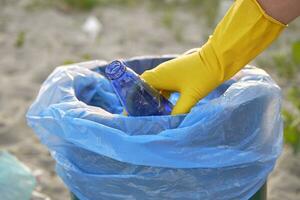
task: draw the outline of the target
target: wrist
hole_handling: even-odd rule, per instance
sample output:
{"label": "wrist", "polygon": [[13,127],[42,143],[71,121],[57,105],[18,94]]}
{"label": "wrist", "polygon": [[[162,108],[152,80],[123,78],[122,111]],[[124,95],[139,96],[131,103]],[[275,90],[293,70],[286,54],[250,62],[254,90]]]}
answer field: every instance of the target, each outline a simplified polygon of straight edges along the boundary
{"label": "wrist", "polygon": [[300,1],[298,0],[255,0],[260,6],[263,10],[266,13],[271,17],[276,20],[284,24],[288,24],[300,15]]}

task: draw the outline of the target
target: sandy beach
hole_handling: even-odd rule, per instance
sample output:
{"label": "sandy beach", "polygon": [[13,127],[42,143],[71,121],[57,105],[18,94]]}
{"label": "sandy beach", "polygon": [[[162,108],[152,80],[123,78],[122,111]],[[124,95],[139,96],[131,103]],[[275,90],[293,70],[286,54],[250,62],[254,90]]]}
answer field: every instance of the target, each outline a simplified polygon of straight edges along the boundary
{"label": "sandy beach", "polygon": [[[0,126],[0,148],[8,150],[29,167],[37,178],[38,183],[32,199],[57,200],[64,200],[69,198],[69,192],[55,172],[54,167],[54,162],[45,146],[41,144],[32,130],[27,126],[25,116],[27,110],[36,96],[42,83],[56,67],[67,63],[98,59],[108,60],[144,55],[178,54],[203,44],[212,30],[207,24],[205,20],[191,12],[186,12],[185,8],[174,10],[172,14],[173,21],[169,22],[163,11],[144,4],[132,6],[118,6],[114,5],[102,6],[89,11],[67,11],[49,6],[30,6],[31,0],[0,0]],[[278,161],[274,172],[270,175],[268,183],[268,200],[300,200],[300,154],[295,155],[290,147],[285,145],[283,153]],[[262,56],[268,57],[277,49],[284,51],[291,38],[299,37],[300,21],[298,20],[292,27],[283,34],[282,38],[277,42],[266,52]],[[98,36],[94,39],[83,31],[82,27],[89,15],[97,18],[102,27]],[[274,78],[284,90],[287,83],[279,78],[272,66],[259,66],[266,69]]]}

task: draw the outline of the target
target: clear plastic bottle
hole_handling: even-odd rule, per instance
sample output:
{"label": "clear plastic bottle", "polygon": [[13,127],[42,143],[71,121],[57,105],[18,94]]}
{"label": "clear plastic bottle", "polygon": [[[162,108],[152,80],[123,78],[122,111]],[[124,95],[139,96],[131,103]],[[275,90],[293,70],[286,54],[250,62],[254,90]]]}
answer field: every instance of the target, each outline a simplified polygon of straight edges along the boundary
{"label": "clear plastic bottle", "polygon": [[134,71],[127,67],[122,61],[116,60],[111,63],[106,67],[105,72],[106,76],[110,79],[112,85],[121,102],[129,115],[132,116],[139,116],[162,115],[167,115],[171,113],[173,106],[171,102],[170,102],[156,90],[150,86],[137,75]]}

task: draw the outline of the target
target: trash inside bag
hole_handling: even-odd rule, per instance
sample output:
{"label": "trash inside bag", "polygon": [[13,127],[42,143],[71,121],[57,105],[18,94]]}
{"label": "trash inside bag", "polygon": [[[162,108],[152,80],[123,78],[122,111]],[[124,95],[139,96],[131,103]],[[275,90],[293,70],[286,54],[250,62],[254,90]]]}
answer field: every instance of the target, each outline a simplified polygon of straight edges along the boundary
{"label": "trash inside bag", "polygon": [[[123,109],[108,80],[102,75],[105,63],[97,61],[66,66],[59,67],[52,73],[44,83],[35,101],[27,113],[28,124],[32,127],[41,140],[49,149],[56,162],[56,171],[72,192],[82,200],[115,199],[216,199],[229,200],[235,199],[246,200],[255,194],[264,183],[272,170],[282,148],[282,120],[280,115],[281,103],[281,90],[264,71],[254,67],[247,66],[234,77],[219,87],[195,105],[187,115],[165,116],[128,117],[121,114]],[[126,60],[126,64],[139,74],[146,70],[154,67],[173,57],[143,57]],[[170,97],[170,102],[175,103],[179,97],[177,93]]]}
{"label": "trash inside bag", "polygon": [[0,151],[0,191],[1,199],[6,200],[27,200],[31,199],[31,194],[35,186],[35,179],[28,168],[19,161],[12,155],[4,151]]}

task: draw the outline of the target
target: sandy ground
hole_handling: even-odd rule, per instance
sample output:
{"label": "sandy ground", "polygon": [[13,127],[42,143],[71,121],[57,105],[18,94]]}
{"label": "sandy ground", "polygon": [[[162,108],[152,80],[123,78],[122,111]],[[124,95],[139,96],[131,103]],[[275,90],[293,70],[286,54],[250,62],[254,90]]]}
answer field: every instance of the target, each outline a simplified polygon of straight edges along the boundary
{"label": "sandy ground", "polygon": [[[137,7],[112,7],[98,8],[91,13],[73,12],[65,13],[58,9],[48,8],[28,9],[27,4],[31,1],[0,0],[0,123],[0,148],[9,150],[28,166],[38,178],[38,182],[33,199],[44,199],[63,200],[68,199],[69,195],[68,191],[54,172],[54,164],[46,148],[40,144],[32,130],[28,128],[24,117],[27,109],[35,97],[43,81],[56,66],[70,60],[78,62],[87,59],[102,59],[111,60],[115,58],[154,54],[179,53],[202,44],[211,30],[205,27],[205,21],[201,18],[196,18],[195,15],[185,10],[175,11],[173,26],[168,27],[162,23],[163,14],[161,10],[155,11],[142,4]],[[300,154],[295,157],[290,148],[286,147],[274,171],[269,178],[269,200],[295,200],[300,199]],[[104,28],[95,41],[91,40],[81,29],[83,23],[89,15],[95,15],[101,22]],[[17,48],[16,41],[20,32],[25,32],[24,44]],[[292,33],[288,32],[283,37],[273,48],[283,45]],[[175,28],[182,28],[181,35],[176,35]],[[38,198],[40,192],[44,197]]]}

